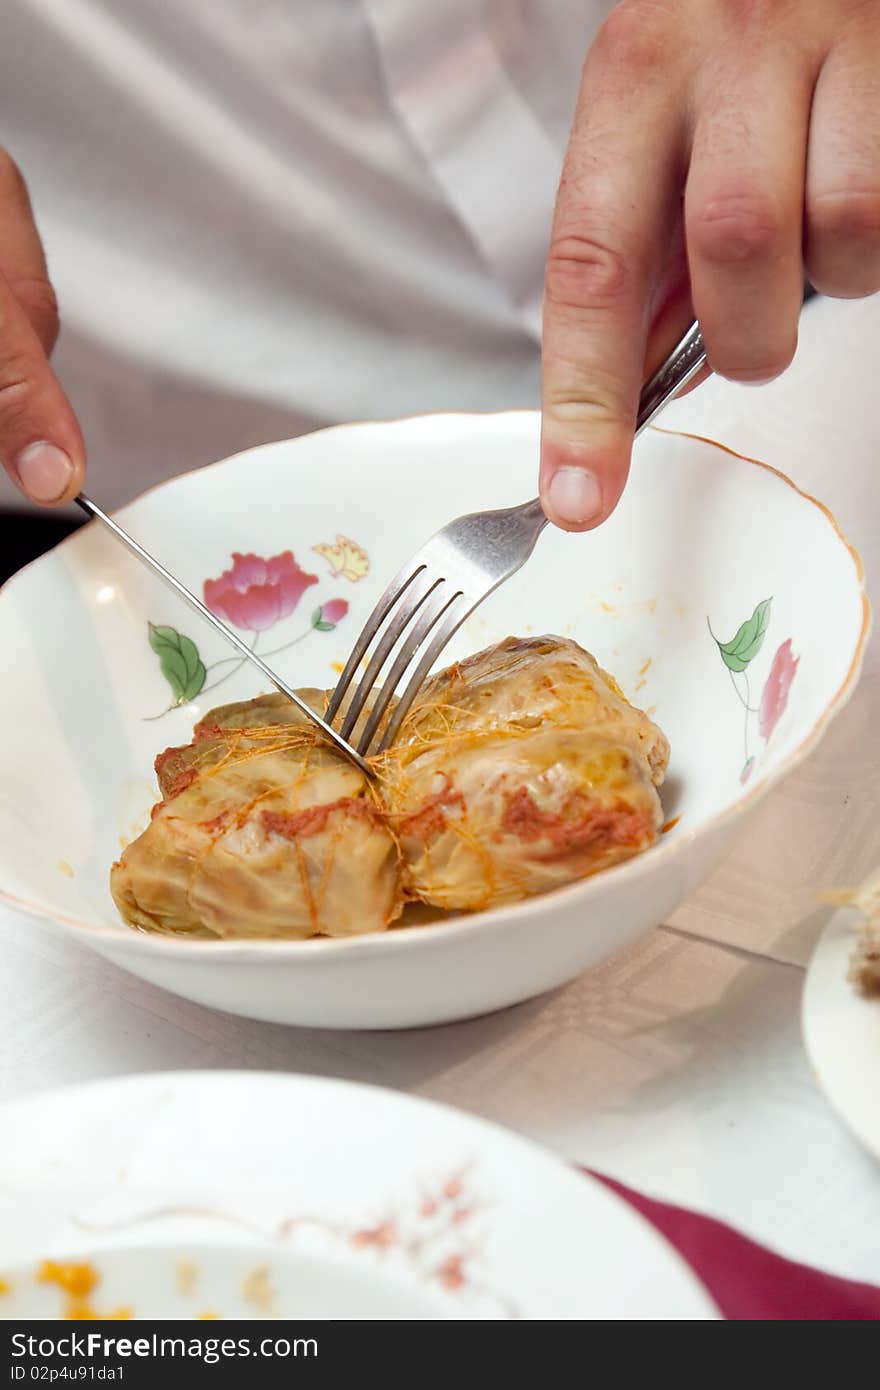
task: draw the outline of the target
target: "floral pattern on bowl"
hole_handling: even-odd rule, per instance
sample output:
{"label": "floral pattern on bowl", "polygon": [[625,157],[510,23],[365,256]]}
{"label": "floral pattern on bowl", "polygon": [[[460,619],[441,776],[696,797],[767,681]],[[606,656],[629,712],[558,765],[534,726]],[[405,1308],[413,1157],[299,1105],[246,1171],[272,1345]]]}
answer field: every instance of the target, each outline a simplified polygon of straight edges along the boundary
{"label": "floral pattern on bowl", "polygon": [[[799,658],[794,656],[791,638],[787,638],[776,650],[757,705],[752,704],[749,668],[762,649],[770,621],[772,597],[758,603],[749,619],[742,623],[733,638],[723,643],[715,635],[708,619],[709,630],[729,674],[733,688],[744,710],[744,761],[740,774],[740,782],[745,785],[755,769],[759,754],[751,751],[751,730],[756,715],[759,736],[766,746],[786,710],[790,691],[799,665]],[[742,676],[742,684],[738,683],[737,676]]]}
{"label": "floral pattern on bowl", "polygon": [[[295,613],[307,589],[320,581],[301,567],[290,549],[267,559],[253,553],[232,552],[232,565],[217,578],[203,581],[204,603],[215,615],[238,629],[253,633],[251,649],[266,660],[288,651],[314,632],[331,633],[350,611],[347,599],[332,597],[311,610],[308,624],[288,640],[269,650],[259,648],[261,636]],[[206,665],[194,640],[170,625],[148,622],[148,639],[173,694],[171,704],[157,715],[147,716],[148,720],[161,719],[175,709],[220,686],[241,669],[247,658],[236,656],[221,658]],[[332,577],[357,582],[369,573],[369,556],[363,548],[345,536],[337,535],[336,542],[311,547],[327,561]],[[209,674],[224,671],[209,683]]]}

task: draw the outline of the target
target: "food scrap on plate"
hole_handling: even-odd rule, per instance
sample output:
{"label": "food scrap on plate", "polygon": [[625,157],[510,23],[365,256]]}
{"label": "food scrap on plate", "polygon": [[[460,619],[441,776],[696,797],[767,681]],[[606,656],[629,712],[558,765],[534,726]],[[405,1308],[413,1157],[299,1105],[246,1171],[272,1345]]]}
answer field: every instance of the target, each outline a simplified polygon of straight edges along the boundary
{"label": "food scrap on plate", "polygon": [[849,978],[861,994],[880,997],[880,874],[873,876],[858,889],[834,892],[826,895],[829,901],[855,908],[860,914],[855,945],[850,960]]}

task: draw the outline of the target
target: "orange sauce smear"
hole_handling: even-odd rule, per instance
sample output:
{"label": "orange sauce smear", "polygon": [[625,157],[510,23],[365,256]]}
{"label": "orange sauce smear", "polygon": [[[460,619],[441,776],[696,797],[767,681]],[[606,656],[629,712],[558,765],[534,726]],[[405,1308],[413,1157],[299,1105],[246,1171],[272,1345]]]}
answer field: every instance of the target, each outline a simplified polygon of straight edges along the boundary
{"label": "orange sauce smear", "polygon": [[89,1301],[89,1297],[100,1281],[101,1276],[90,1263],[62,1262],[46,1260],[39,1267],[36,1278],[38,1282],[56,1285],[66,1296],[67,1301],[63,1317],[67,1320],[128,1320],[132,1315],[130,1308],[120,1308],[113,1312],[107,1313],[98,1312]]}

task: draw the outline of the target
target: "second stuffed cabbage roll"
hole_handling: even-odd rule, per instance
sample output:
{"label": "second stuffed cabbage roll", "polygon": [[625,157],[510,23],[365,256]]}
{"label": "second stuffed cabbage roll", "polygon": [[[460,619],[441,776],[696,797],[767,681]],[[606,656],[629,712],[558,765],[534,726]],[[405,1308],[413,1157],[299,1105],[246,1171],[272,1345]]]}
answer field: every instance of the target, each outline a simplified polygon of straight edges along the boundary
{"label": "second stuffed cabbage roll", "polygon": [[513,901],[595,873],[646,849],[656,841],[663,818],[658,791],[669,757],[665,736],[645,714],[629,705],[616,683],[575,642],[553,637],[509,639],[434,676],[424,687],[383,767],[383,793],[405,861],[406,893],[442,909],[473,910]]}

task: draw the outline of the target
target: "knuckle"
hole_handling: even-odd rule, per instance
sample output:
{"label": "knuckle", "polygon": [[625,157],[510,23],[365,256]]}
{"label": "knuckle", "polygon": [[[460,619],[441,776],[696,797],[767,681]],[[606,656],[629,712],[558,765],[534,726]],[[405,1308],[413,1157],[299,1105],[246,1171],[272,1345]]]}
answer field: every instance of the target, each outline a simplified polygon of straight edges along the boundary
{"label": "knuckle", "polygon": [[552,307],[579,312],[612,306],[625,297],[631,282],[631,273],[626,257],[602,238],[583,234],[569,234],[554,237],[548,256],[545,279],[545,297]]}
{"label": "knuckle", "polygon": [[764,38],[782,21],[788,18],[792,12],[792,0],[721,0],[720,8],[727,32],[757,34]]}
{"label": "knuckle", "polygon": [[721,194],[708,201],[690,218],[688,230],[689,245],[698,257],[709,262],[723,264],[770,260],[783,253],[787,241],[784,220],[771,200],[758,194]]}
{"label": "knuckle", "polygon": [[780,9],[780,0],[723,0],[723,5],[731,20],[735,18],[742,22],[758,22],[763,26],[770,17]]}
{"label": "knuckle", "polygon": [[548,391],[543,404],[544,412],[561,424],[568,426],[616,426],[619,422],[619,413],[611,401],[601,398],[594,392],[590,393],[587,388],[580,394],[562,388]]}
{"label": "knuckle", "polygon": [[0,379],[0,426],[5,430],[14,430],[27,418],[33,394],[33,381],[28,362],[6,362]]}
{"label": "knuckle", "polygon": [[653,71],[665,61],[668,66],[669,7],[658,0],[624,0],[612,10],[599,29],[591,49],[588,61],[595,67],[641,72]]}
{"label": "knuckle", "polygon": [[545,376],[542,405],[544,412],[560,423],[566,425],[610,427],[615,430],[628,428],[632,412],[620,382],[609,373],[588,363],[556,358],[553,364],[553,371]]}
{"label": "knuckle", "polygon": [[854,246],[880,247],[880,183],[876,187],[859,189],[831,189],[815,195],[808,202],[808,223],[811,234],[826,240],[844,243]]}
{"label": "knuckle", "polygon": [[10,287],[31,320],[37,327],[40,338],[47,352],[52,350],[60,329],[60,319],[58,302],[54,288],[49,280],[44,277],[19,277],[9,279]]}
{"label": "knuckle", "polygon": [[41,378],[39,348],[16,337],[4,340],[4,324],[0,322],[0,342],[2,346],[0,353],[0,425],[6,430],[24,420],[30,412]]}

